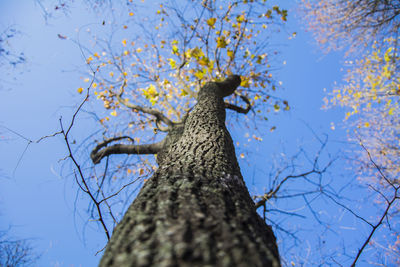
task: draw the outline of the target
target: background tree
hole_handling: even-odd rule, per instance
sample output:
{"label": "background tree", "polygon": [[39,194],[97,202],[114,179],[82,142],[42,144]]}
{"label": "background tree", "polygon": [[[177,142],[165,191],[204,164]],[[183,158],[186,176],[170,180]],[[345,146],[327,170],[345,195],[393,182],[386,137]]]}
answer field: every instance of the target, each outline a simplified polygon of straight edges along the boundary
{"label": "background tree", "polygon": [[0,231],[0,262],[1,266],[10,267],[27,266],[31,266],[35,263],[39,256],[35,253],[32,246],[28,240],[20,239],[14,239],[9,236],[9,231]]}
{"label": "background tree", "polygon": [[[13,45],[13,42],[16,42],[17,38],[21,33],[17,30],[17,25],[8,25],[0,30],[0,68],[6,73],[8,77],[13,77],[15,80],[16,71],[20,65],[23,65],[26,61],[26,57],[24,53],[17,51]],[[9,79],[0,79],[1,82],[0,89],[9,89],[4,87],[11,82]]]}
{"label": "background tree", "polygon": [[336,1],[332,0],[317,1],[307,0],[302,0],[303,4],[301,8],[304,12],[305,17],[318,42],[328,50],[347,47],[361,49],[367,45],[376,41],[378,45],[383,44],[383,40],[387,37],[397,37],[400,24],[399,19],[400,1],[389,1],[375,0],[371,1],[363,0],[352,1],[340,0]]}
{"label": "background tree", "polygon": [[[367,184],[373,192],[377,193],[376,201],[381,204],[383,216],[377,225],[390,228],[390,238],[382,242],[369,243],[385,249],[391,260],[398,263],[399,255],[399,229],[395,222],[398,218],[398,202],[399,176],[398,159],[400,149],[398,119],[400,81],[398,75],[399,62],[398,53],[398,43],[400,4],[398,1],[328,1],[303,1],[306,18],[318,42],[327,50],[339,48],[347,49],[347,72],[344,83],[333,90],[329,98],[325,98],[326,106],[342,106],[346,111],[345,119],[346,125],[349,129],[349,140],[359,145],[358,151],[350,156],[358,169],[358,176],[362,183]],[[367,240],[370,241],[377,228],[373,227]],[[367,242],[361,247],[360,252],[365,248]]]}
{"label": "background tree", "polygon": [[10,65],[14,67],[19,64],[23,63],[27,60],[26,59],[23,52],[16,52],[12,49],[12,45],[11,43],[13,38],[15,38],[19,33],[16,28],[15,25],[11,25],[1,30],[0,35],[0,67],[4,67],[4,65]]}

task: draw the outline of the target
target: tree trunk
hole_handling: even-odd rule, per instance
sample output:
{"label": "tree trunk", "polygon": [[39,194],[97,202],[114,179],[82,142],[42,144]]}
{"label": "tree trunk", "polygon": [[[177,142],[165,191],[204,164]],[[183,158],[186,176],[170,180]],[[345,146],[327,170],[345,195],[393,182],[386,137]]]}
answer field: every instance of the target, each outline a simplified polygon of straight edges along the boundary
{"label": "tree trunk", "polygon": [[233,142],[225,126],[225,109],[223,97],[232,93],[240,83],[239,76],[230,76],[226,81],[219,83],[209,82],[199,92],[197,105],[190,113],[185,123],[180,139],[168,146],[158,169],[153,176],[146,182],[141,191],[116,228],[101,260],[100,267],[116,266],[120,267],[133,266],[280,266],[276,240],[271,230],[256,212],[254,204],[244,183],[235,154]]}

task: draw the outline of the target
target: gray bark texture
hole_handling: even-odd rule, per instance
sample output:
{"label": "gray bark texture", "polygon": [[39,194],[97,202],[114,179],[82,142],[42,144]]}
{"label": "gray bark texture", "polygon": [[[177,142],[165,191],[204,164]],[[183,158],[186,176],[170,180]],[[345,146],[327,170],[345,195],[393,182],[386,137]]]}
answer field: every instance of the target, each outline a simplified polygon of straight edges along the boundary
{"label": "gray bark texture", "polygon": [[244,183],[236,157],[233,143],[225,124],[225,105],[222,97],[232,94],[240,83],[240,77],[233,75],[223,82],[210,82],[202,87],[198,95],[198,102],[187,118],[182,129],[178,129],[166,144],[157,171],[146,183],[116,228],[101,260],[99,267],[114,266],[118,267],[133,266],[211,266],[281,266],[275,237],[271,229],[256,212],[255,206]]}

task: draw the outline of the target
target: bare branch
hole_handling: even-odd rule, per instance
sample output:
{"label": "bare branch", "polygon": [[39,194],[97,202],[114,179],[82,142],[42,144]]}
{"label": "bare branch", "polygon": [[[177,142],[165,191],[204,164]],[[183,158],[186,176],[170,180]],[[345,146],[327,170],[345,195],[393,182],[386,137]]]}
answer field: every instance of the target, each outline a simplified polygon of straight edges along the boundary
{"label": "bare branch", "polygon": [[[68,152],[67,156],[71,159],[75,167],[78,172],[78,174],[75,173],[75,178],[81,190],[87,194],[93,202],[96,207],[99,218],[98,219],[102,226],[106,235],[108,241],[110,238],[110,234],[104,220],[100,206],[100,203],[96,199],[92,192],[91,192],[80,165],[77,161],[72,152],[69,140],[69,134],[71,130],[75,123],[75,119],[85,103],[86,103],[89,97],[89,91],[94,81],[96,72],[93,72],[93,78],[88,88],[87,87],[87,92],[85,97],[75,111],[73,115],[67,130],[65,130],[62,122],[62,118],[59,119],[60,127],[61,128],[60,132],[63,136]],[[81,182],[80,184],[78,180],[78,175]]]}
{"label": "bare branch", "polygon": [[173,127],[173,125],[174,123],[169,119],[160,111],[156,109],[140,106],[129,102],[128,100],[122,99],[121,94],[116,96],[118,97],[117,98],[120,103],[129,108],[135,111],[139,111],[155,116],[157,121],[160,121],[164,123],[169,127]]}
{"label": "bare branch", "polygon": [[91,158],[93,157],[92,155],[94,155],[98,153],[98,151],[104,147],[105,147],[110,143],[116,141],[118,141],[124,139],[129,139],[133,142],[134,141],[131,137],[127,136],[120,136],[122,137],[118,137],[110,138],[99,143],[98,144],[92,151],[91,154]]}
{"label": "bare branch", "polygon": [[[293,175],[289,175],[283,178],[275,188],[273,188],[262,196],[256,198],[260,198],[262,199],[255,203],[255,205],[257,209],[262,206],[265,205],[266,201],[276,196],[282,185],[286,182],[291,179],[301,178],[301,177],[305,178],[310,175],[312,174],[316,174],[320,175],[322,174],[333,164],[334,160],[332,160],[321,170],[317,169],[315,165],[314,165],[312,170],[299,174]],[[316,162],[318,159],[318,157],[316,157]]]}
{"label": "bare branch", "polygon": [[246,101],[246,108],[244,108],[237,106],[236,105],[225,102],[225,108],[233,110],[239,113],[247,114],[251,109],[251,104],[248,98],[244,96],[240,95],[240,97],[245,103]]}
{"label": "bare branch", "polygon": [[376,223],[373,227],[372,225],[372,229],[369,235],[365,241],[362,246],[359,250],[351,266],[355,266],[360,256],[364,249],[370,241],[376,230],[383,224],[383,220],[387,217],[390,209],[397,198],[397,189],[393,197],[386,207],[386,208],[381,217],[378,223]]}
{"label": "bare branch", "polygon": [[265,205],[265,202],[275,196],[280,189],[283,184],[290,179],[293,179],[302,177],[306,177],[306,176],[314,173],[321,174],[321,171],[319,171],[314,169],[307,172],[296,175],[289,175],[282,179],[280,183],[274,188],[270,190],[270,191],[266,193],[261,197],[262,199],[255,203],[255,205],[257,209],[262,206]]}
{"label": "bare branch", "polygon": [[164,142],[165,141],[161,141],[161,142],[151,144],[135,145],[116,144],[105,148],[99,151],[95,151],[95,148],[92,152],[90,156],[94,164],[98,164],[101,160],[103,158],[112,154],[156,154],[163,148]]}

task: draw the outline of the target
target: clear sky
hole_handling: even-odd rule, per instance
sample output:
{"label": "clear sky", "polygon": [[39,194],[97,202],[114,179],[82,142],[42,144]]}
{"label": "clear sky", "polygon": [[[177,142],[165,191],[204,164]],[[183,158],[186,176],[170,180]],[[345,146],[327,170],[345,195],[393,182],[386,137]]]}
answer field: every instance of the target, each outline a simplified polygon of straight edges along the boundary
{"label": "clear sky", "polygon": [[[11,75],[6,72],[0,72],[0,97],[2,101],[0,108],[0,132],[1,136],[0,149],[0,229],[6,229],[12,225],[11,232],[14,236],[22,238],[31,238],[37,252],[42,254],[37,266],[96,266],[100,258],[94,254],[105,246],[104,235],[94,222],[88,222],[84,212],[87,202],[81,200],[82,196],[76,194],[76,187],[61,174],[71,173],[70,165],[60,160],[66,156],[65,146],[60,138],[50,138],[38,144],[31,144],[27,147],[27,139],[34,140],[59,130],[59,116],[67,120],[83,96],[76,94],[76,89],[82,86],[83,61],[79,49],[74,43],[58,38],[57,34],[76,37],[76,30],[83,25],[99,21],[96,17],[82,7],[73,8],[70,14],[51,20],[46,24],[39,6],[32,0],[19,1],[4,0],[0,2],[0,26],[14,25],[22,32],[12,43],[12,48],[18,51],[23,51],[27,57],[28,63]],[[300,146],[306,147],[311,155],[316,152],[318,145],[309,126],[319,135],[328,134],[332,143],[330,150],[334,155],[340,147],[340,142],[346,139],[345,132],[340,126],[344,113],[340,110],[321,110],[322,100],[326,93],[323,88],[331,89],[334,83],[342,79],[341,65],[343,58],[340,53],[322,54],[302,25],[295,17],[295,10],[289,13],[288,32],[297,31],[297,37],[292,40],[276,39],[275,44],[280,46],[282,65],[276,73],[283,83],[284,91],[280,94],[291,103],[291,111],[271,116],[271,124],[277,124],[277,130],[266,134],[262,143],[254,144],[251,149],[257,155],[261,155],[253,165],[247,159],[239,160],[248,186],[251,193],[261,193],[271,159],[284,151],[288,154],[294,154]],[[232,134],[235,141],[246,142],[241,130],[236,128]],[[93,126],[89,123],[81,127],[79,135],[90,134]],[[293,6],[294,1],[282,1],[289,7]],[[6,127],[25,137],[25,139],[1,126]],[[336,130],[331,130],[332,123],[336,124]]]}

